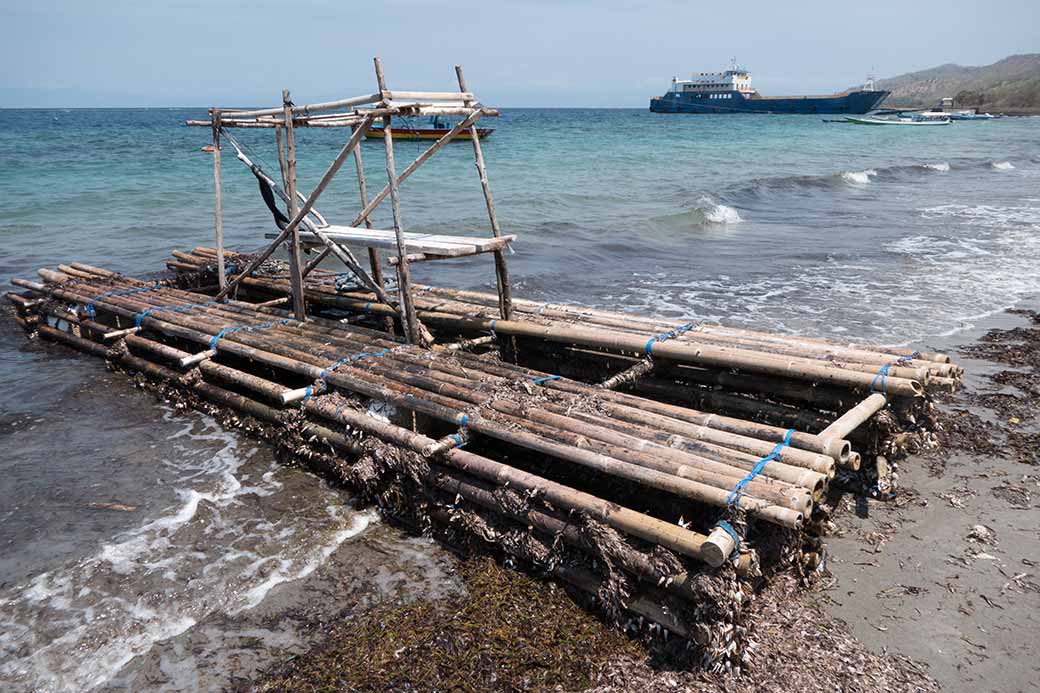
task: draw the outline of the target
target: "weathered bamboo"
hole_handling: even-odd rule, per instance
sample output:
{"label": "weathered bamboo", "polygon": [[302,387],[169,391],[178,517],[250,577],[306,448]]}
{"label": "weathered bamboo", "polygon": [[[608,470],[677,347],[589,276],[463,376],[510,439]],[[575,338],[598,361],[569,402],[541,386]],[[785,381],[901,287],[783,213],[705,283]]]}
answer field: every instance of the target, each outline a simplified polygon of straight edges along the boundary
{"label": "weathered bamboo", "polygon": [[[474,151],[476,168],[477,168],[493,234],[496,238],[502,236],[496,213],[485,166],[479,137],[475,126],[470,126],[470,137]],[[499,299],[499,307],[500,317],[507,320],[512,318],[512,302],[511,289],[504,250],[498,248],[494,253]],[[466,84],[461,65],[456,65],[455,69],[460,91],[467,92]],[[470,105],[471,97],[466,102],[466,106]]]}
{"label": "weathered bamboo", "polygon": [[278,154],[279,168],[281,175],[282,185],[284,188],[288,188],[288,172],[286,164],[285,155],[282,132],[284,128],[280,127],[276,127],[275,130],[277,154]]}
{"label": "weathered bamboo", "polygon": [[[468,423],[472,430],[523,447],[558,457],[614,475],[712,504],[726,504],[729,500],[727,492],[696,482],[620,461],[605,455],[575,449],[520,431],[515,431],[480,417]],[[326,376],[330,383],[365,396],[390,402],[396,406],[417,411],[447,421],[465,421],[464,411],[416,397],[404,387],[387,388],[385,382],[374,381],[365,370],[346,366]],[[268,344],[258,349],[248,343],[265,341],[264,335],[228,334],[221,343],[222,350],[316,378],[321,370],[306,363],[313,358],[308,353],[294,352],[292,357],[278,356],[277,352],[288,353],[286,348]],[[201,333],[196,331],[202,325],[198,316],[189,317],[179,313],[160,320],[151,316],[144,318],[144,324],[193,341],[207,343],[210,335],[219,331],[217,326],[206,328]],[[740,506],[766,519],[793,527],[801,525],[801,513],[774,506],[752,496],[743,496],[736,500]],[[113,307],[114,312],[129,312],[133,314],[147,305],[134,297],[123,296],[103,300],[104,305]],[[51,289],[56,294],[62,295],[72,293],[61,289]],[[133,305],[134,309],[116,308],[114,304]],[[412,396],[403,396],[397,392],[404,392]]]}
{"label": "weathered bamboo", "polygon": [[212,124],[213,154],[215,193],[215,241],[217,249],[217,268],[218,282],[221,289],[225,287],[227,282],[224,251],[222,216],[222,186],[221,165],[220,120],[220,109],[215,107],[212,111]]}
{"label": "weathered bamboo", "polygon": [[[477,111],[455,126],[447,133],[441,137],[422,153],[397,176],[397,183],[398,187],[420,166],[435,153],[454,139],[457,134],[476,121],[484,113]],[[363,220],[367,228],[371,228],[371,214],[391,191],[388,183],[370,202],[362,198],[362,210],[354,219],[350,225],[357,227]],[[322,249],[317,256],[308,263],[306,274],[318,266],[327,256],[327,250]],[[359,187],[364,187],[364,174],[358,162]],[[360,156],[360,148],[355,151],[356,156]],[[407,258],[411,261],[411,254]],[[375,250],[370,248],[370,253]]]}
{"label": "weathered bamboo", "polygon": [[[817,380],[859,389],[870,389],[876,378],[868,373],[812,363],[805,360],[789,359],[739,350],[670,340],[656,342],[652,350],[655,356],[676,361],[723,368],[737,368],[751,372],[781,375],[801,380]],[[468,318],[437,312],[428,311],[423,315],[426,322],[464,328],[477,332],[493,331],[510,335],[539,338],[548,341],[640,353],[647,349],[647,342],[640,337],[570,326],[541,326],[513,320],[490,320],[479,318]],[[885,379],[888,393],[895,396],[912,397],[922,396],[924,392],[920,382],[902,377],[892,376]]]}
{"label": "weathered bamboo", "polygon": [[888,400],[885,394],[874,392],[854,407],[843,414],[819,434],[821,438],[827,439],[836,438],[845,438],[887,405]]}
{"label": "weathered bamboo", "polygon": [[[398,289],[403,316],[402,325],[407,339],[413,343],[421,343],[420,335],[412,297],[412,293],[401,220],[398,185],[394,162],[394,147],[392,138],[391,119],[388,115],[383,120],[383,130],[387,177],[390,193],[394,230],[396,239],[398,263],[397,267]],[[387,90],[380,57],[375,57],[374,62],[377,82],[380,93]]]}
{"label": "weathered bamboo", "polygon": [[[363,126],[355,132],[338,154],[304,204],[291,217],[289,223],[282,229],[277,238],[260,253],[216,295],[216,300],[221,300],[245,277],[249,276],[273,253],[275,249],[291,235],[305,218],[337,172],[346,158],[359,143],[367,128]],[[291,133],[287,127],[286,138],[290,148],[290,156],[294,156]],[[289,174],[294,178],[296,160],[292,159],[289,163]],[[287,202],[295,209],[295,190],[287,193],[291,199]],[[311,227],[312,232],[318,227]],[[365,121],[371,123],[370,119]],[[300,292],[302,298],[302,288]]]}
{"label": "weathered bamboo", "polygon": [[[298,207],[296,195],[296,167],[295,142],[292,113],[292,104],[288,89],[283,89],[282,94],[284,113],[284,122],[286,146],[287,192],[289,196],[288,209],[290,219],[295,219],[298,213]],[[306,320],[306,298],[304,292],[300,239],[298,223],[291,227],[289,237],[289,263],[292,291],[293,312],[296,319],[302,321]]]}

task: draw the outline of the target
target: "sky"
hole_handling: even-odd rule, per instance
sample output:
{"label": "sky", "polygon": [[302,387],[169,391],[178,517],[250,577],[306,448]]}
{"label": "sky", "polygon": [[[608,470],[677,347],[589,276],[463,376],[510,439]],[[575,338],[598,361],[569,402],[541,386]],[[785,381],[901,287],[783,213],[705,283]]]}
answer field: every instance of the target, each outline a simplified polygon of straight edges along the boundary
{"label": "sky", "polygon": [[754,85],[765,95],[827,93],[863,83],[869,72],[881,78],[952,62],[964,65],[985,65],[1012,54],[1040,51],[1040,0],[872,0],[866,3],[843,0],[744,0],[740,2],[573,0],[513,2],[421,2],[417,0],[334,1],[328,0],[104,0],[0,0],[0,107],[242,106],[279,104],[281,88],[289,87],[297,104],[374,92],[373,56],[382,56],[390,89],[454,90],[454,64],[463,64],[469,87],[485,104],[502,107],[645,107],[650,97],[664,93],[673,75],[726,68],[733,57],[751,72]]}

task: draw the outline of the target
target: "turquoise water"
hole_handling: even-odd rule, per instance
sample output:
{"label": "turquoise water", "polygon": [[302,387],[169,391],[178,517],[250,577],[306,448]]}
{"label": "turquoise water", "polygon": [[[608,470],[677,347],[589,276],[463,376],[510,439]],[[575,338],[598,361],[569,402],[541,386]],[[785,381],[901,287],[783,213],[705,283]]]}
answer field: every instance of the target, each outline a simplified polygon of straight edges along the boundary
{"label": "turquoise water", "polygon": [[[663,116],[637,110],[506,110],[485,146],[492,186],[504,229],[521,236],[510,262],[518,293],[675,314],[688,314],[817,332],[845,329],[866,339],[905,341],[956,329],[965,319],[1005,306],[1031,287],[1027,256],[1037,251],[1040,118],[961,123],[939,128],[877,128],[830,124],[811,116]],[[5,250],[0,275],[29,274],[38,266],[75,259],[133,272],[159,269],[171,248],[210,243],[212,223],[211,159],[200,151],[209,131],[180,125],[201,112],[170,110],[0,111],[0,188],[7,206],[0,225]],[[402,187],[403,220],[407,228],[472,234],[486,232],[486,217],[469,145],[459,142],[436,156]],[[272,225],[248,171],[226,155],[225,228],[230,247],[255,248]],[[301,190],[313,186],[341,143],[342,132],[306,130],[299,133]],[[425,279],[468,287],[491,286],[490,261],[470,260],[418,271]],[[347,222],[359,207],[349,164],[318,205],[331,221]],[[276,160],[270,131],[240,130],[236,134],[270,169]],[[364,143],[370,189],[386,180],[380,141]],[[422,143],[398,143],[398,169],[422,150]],[[375,217],[378,225],[390,224],[385,208]]]}
{"label": "turquoise water", "polygon": [[[927,344],[1040,291],[1040,118],[961,123],[939,128],[877,128],[829,124],[808,116],[661,116],[638,110],[506,110],[484,146],[502,229],[520,236],[509,262],[517,295],[854,339]],[[5,312],[0,319],[0,494],[0,676],[7,689],[83,690],[113,680],[134,655],[146,655],[208,616],[247,607],[280,580],[288,582],[365,528],[368,518],[339,510],[338,496],[302,472],[274,467],[268,454],[200,417],[161,408],[95,362],[25,338]],[[200,110],[0,110],[0,282],[11,276],[34,277],[36,268],[76,260],[137,274],[161,269],[172,248],[212,244],[212,156],[201,152],[210,132],[181,125]],[[459,142],[440,153],[401,187],[405,228],[476,235],[489,232],[470,145]],[[255,249],[273,228],[253,178],[225,149],[225,232],[230,248]],[[490,257],[414,266],[418,280],[471,288],[493,287]],[[312,187],[341,144],[343,132],[302,130],[298,136],[301,190]],[[332,223],[348,223],[359,208],[352,166],[347,165],[318,205]],[[235,133],[272,172],[275,158],[272,133],[246,130]],[[363,144],[370,194],[386,179],[381,142]],[[421,143],[398,143],[398,170],[423,150]],[[133,504],[134,512],[98,510],[98,503]],[[389,225],[387,210],[379,210],[376,225]]]}

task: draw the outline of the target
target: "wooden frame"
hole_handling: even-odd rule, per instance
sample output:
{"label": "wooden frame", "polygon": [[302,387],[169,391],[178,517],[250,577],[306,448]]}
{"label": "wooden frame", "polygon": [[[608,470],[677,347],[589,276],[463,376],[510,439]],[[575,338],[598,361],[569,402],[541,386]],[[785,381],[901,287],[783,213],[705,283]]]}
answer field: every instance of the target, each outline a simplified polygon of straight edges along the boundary
{"label": "wooden frame", "polygon": [[[410,253],[401,218],[399,190],[402,182],[457,135],[467,130],[471,133],[476,164],[494,238],[490,244],[472,244],[476,252],[494,252],[501,317],[508,319],[511,313],[511,292],[503,249],[516,237],[503,236],[496,215],[475,123],[483,116],[498,116],[497,110],[485,108],[466,87],[461,66],[455,66],[459,92],[390,90],[387,86],[380,57],[375,57],[374,64],[378,93],[314,104],[298,106],[291,102],[288,90],[283,90],[281,107],[246,110],[213,107],[208,120],[187,120],[187,126],[209,126],[214,136],[215,226],[219,282],[218,300],[224,300],[284,242],[289,252],[293,311],[296,320],[306,320],[304,279],[331,253],[341,260],[383,303],[393,306],[409,342],[423,344],[433,340],[419,321],[413,305],[409,261],[413,257],[429,260],[470,253]],[[220,142],[222,137],[235,148],[238,157],[287,204],[289,220],[269,244],[233,277],[225,276],[222,216]],[[350,136],[309,196],[296,190],[296,158],[294,130],[299,127],[350,127]],[[464,119],[431,145],[398,175],[395,167],[392,118],[430,115],[459,116]],[[314,206],[317,200],[352,153],[355,160],[362,210],[347,227],[330,226]],[[336,228],[371,229],[371,214],[388,196],[391,202],[394,242],[391,246],[376,233],[370,234],[380,242],[368,246],[371,274],[365,271],[349,249],[334,236]],[[274,128],[282,186],[247,156],[227,128]],[[372,199],[368,197],[359,144],[376,120],[382,121],[388,183]],[[386,292],[377,246],[397,251],[391,263],[397,274],[398,301],[391,301]],[[301,224],[309,246],[319,242],[325,247],[304,266],[301,256]]]}

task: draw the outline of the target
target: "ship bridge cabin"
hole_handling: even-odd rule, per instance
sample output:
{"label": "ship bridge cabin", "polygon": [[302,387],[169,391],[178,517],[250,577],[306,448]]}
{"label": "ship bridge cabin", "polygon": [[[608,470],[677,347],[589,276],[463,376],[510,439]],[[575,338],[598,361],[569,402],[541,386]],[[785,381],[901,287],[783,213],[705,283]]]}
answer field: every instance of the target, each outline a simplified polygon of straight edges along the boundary
{"label": "ship bridge cabin", "polygon": [[692,73],[690,80],[683,80],[673,77],[671,91],[676,94],[686,94],[715,99],[733,98],[734,91],[746,97],[754,96],[756,89],[751,85],[750,74],[744,69],[730,69],[722,72],[710,72]]}

